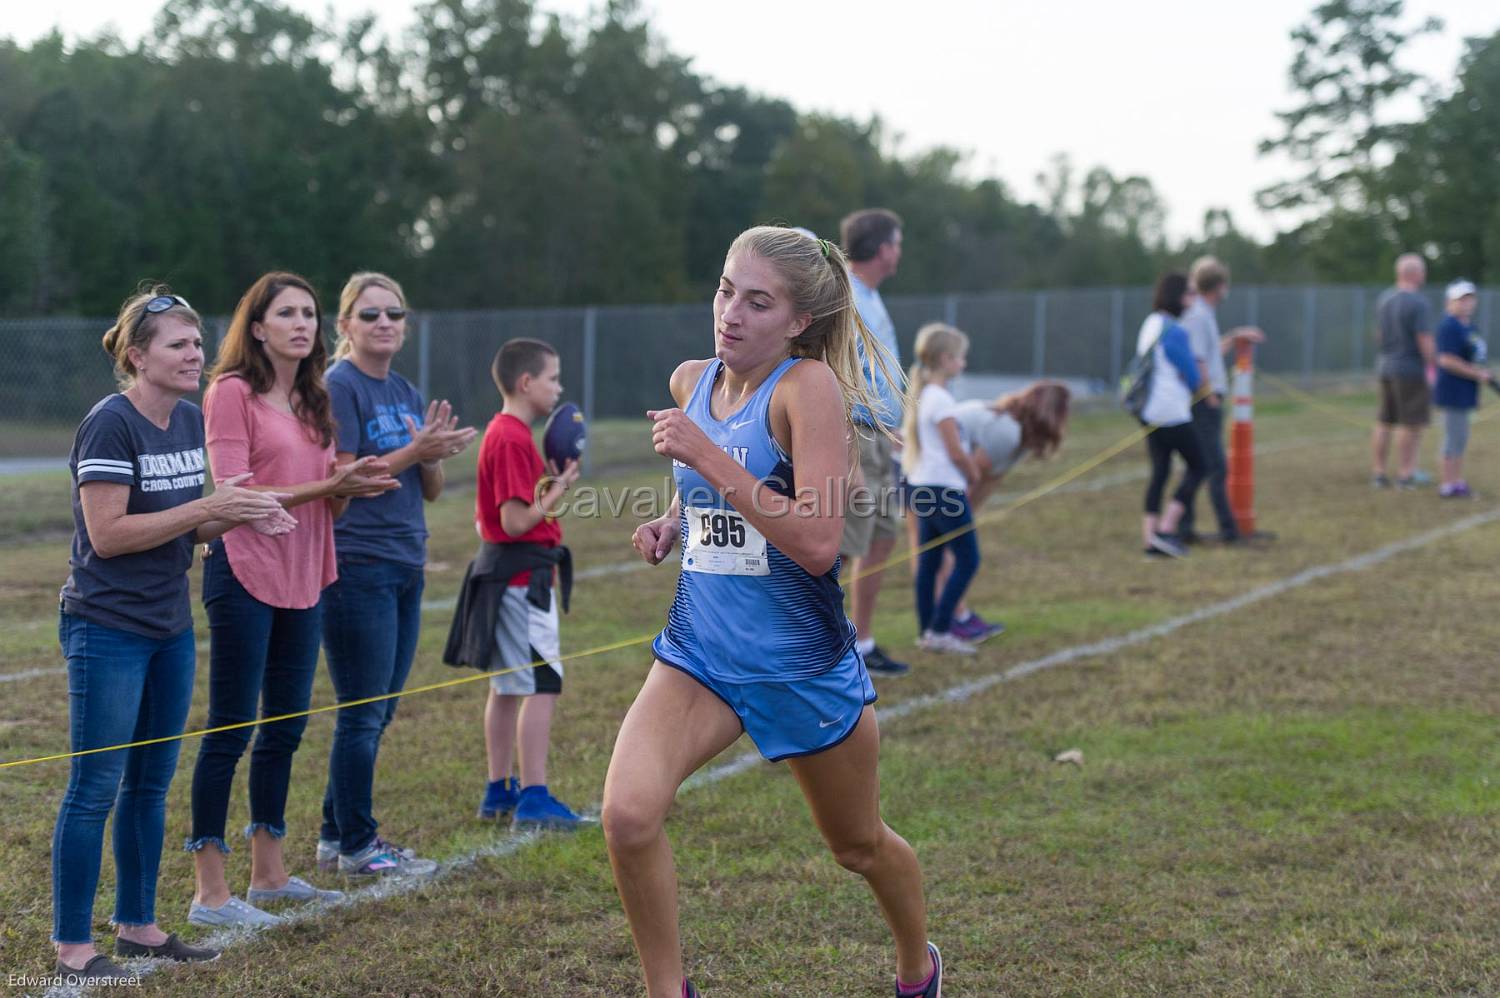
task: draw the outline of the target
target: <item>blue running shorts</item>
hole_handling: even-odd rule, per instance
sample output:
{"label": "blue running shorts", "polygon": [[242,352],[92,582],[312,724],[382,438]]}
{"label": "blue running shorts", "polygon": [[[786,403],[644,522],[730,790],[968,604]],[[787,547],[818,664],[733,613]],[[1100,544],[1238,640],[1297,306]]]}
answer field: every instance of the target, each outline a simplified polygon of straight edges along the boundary
{"label": "blue running shorts", "polygon": [[853,733],[865,707],[878,699],[862,657],[852,646],[845,656],[823,674],[786,682],[764,681],[736,684],[714,678],[695,664],[664,659],[657,648],[657,660],[684,673],[710,690],[732,709],[762,756],[770,762],[818,753],[838,745]]}

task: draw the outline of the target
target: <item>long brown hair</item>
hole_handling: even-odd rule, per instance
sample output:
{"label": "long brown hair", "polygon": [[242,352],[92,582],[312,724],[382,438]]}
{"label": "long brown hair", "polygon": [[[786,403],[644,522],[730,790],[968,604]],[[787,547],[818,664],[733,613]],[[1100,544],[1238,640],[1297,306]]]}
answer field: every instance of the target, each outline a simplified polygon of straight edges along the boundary
{"label": "long brown hair", "polygon": [[1044,380],[1032,384],[1021,391],[1003,396],[995,401],[991,408],[995,412],[1011,415],[1021,426],[1021,447],[1039,458],[1049,457],[1060,445],[1069,413],[1071,393],[1066,385],[1058,381]]}
{"label": "long brown hair", "polygon": [[323,372],[327,364],[327,350],[322,331],[322,311],[316,292],[305,278],[287,272],[270,272],[258,279],[240,299],[219,349],[210,376],[210,383],[224,376],[237,375],[244,378],[256,394],[265,394],[275,385],[274,369],[263,344],[251,334],[253,324],[264,321],[267,308],[283,290],[294,287],[305,292],[313,299],[316,321],[311,354],[300,361],[293,385],[293,413],[309,432],[310,439],[319,439],[325,447],[333,442],[334,428],[330,399],[323,382]]}

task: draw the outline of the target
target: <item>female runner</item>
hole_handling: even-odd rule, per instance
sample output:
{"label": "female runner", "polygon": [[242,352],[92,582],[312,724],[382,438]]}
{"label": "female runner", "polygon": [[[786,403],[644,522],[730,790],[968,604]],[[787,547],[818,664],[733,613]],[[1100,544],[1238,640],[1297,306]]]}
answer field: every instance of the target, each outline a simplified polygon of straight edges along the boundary
{"label": "female runner", "polygon": [[682,572],[666,626],[652,646],[656,659],[619,733],[605,784],[603,822],[615,877],[652,998],[696,995],[683,973],[673,860],[664,820],[681,781],[747,732],[767,760],[787,760],[807,799],[815,822],[839,864],[867,879],[895,936],[898,995],[932,998],[940,993],[941,965],[937,947],[928,944],[921,871],[914,851],[879,816],[876,696],[842,607],[838,557],[851,456],[849,407],[870,400],[855,345],[860,336],[869,357],[883,354],[858,321],[843,254],[836,247],[787,229],[760,227],[743,232],[730,247],[714,304],[716,358],[684,362],[670,379],[677,408],[653,412],[655,450],[672,458],[678,495],[667,515],[638,527],[632,541],[644,560],[656,565],[682,540]]}

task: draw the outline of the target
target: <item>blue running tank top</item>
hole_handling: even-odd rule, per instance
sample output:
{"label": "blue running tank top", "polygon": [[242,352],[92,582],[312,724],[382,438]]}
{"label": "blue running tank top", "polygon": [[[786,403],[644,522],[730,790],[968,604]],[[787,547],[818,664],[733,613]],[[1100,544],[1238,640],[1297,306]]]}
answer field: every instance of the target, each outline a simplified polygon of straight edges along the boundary
{"label": "blue running tank top", "polygon": [[[653,643],[653,653],[665,662],[730,683],[796,680],[824,673],[839,663],[853,645],[856,632],[844,613],[838,560],[827,573],[815,577],[770,543],[695,470],[674,460],[673,477],[681,502],[679,547],[681,571],[666,626]],[[794,488],[793,465],[770,431],[770,402],[776,385],[799,358],[788,358],[775,368],[745,405],[722,421],[713,417],[709,400],[724,363],[716,359],[706,366],[684,411],[714,443],[775,492],[790,497]]]}

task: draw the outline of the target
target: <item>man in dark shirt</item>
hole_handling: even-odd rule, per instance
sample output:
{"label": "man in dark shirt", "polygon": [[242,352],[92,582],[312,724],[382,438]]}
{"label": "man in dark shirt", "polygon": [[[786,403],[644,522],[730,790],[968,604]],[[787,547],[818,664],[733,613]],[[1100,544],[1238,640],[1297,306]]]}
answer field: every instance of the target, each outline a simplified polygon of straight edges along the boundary
{"label": "man in dark shirt", "polygon": [[1411,489],[1419,483],[1415,466],[1421,434],[1429,420],[1430,394],[1426,373],[1435,363],[1434,325],[1429,304],[1420,291],[1426,276],[1425,262],[1418,254],[1403,254],[1396,262],[1396,286],[1383,294],[1377,304],[1377,325],[1379,344],[1377,371],[1380,384],[1380,407],[1372,437],[1372,484],[1379,488],[1391,485],[1387,471],[1390,440],[1394,432],[1397,452],[1397,485]]}

